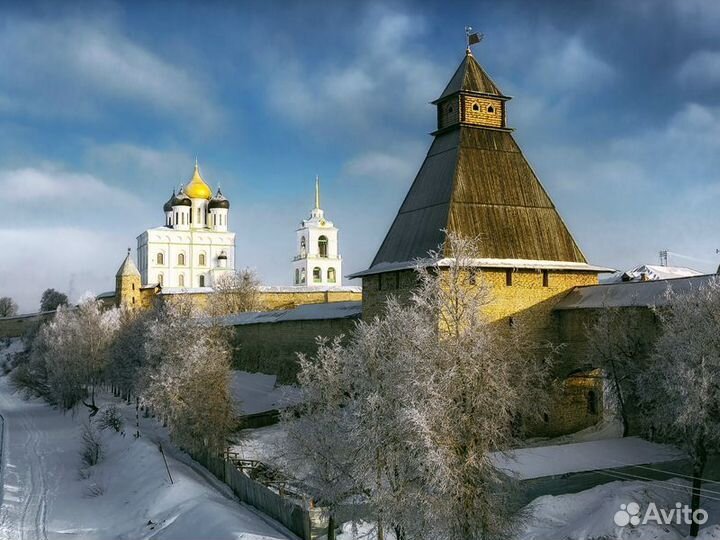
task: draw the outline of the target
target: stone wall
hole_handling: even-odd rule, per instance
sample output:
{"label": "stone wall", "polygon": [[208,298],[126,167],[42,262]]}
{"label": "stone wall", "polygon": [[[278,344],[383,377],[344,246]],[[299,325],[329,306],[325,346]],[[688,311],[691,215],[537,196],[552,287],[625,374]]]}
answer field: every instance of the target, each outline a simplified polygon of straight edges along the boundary
{"label": "stone wall", "polygon": [[235,326],[235,337],[234,368],[246,371],[273,374],[277,375],[279,384],[290,384],[298,382],[296,378],[299,368],[297,353],[312,355],[317,351],[317,337],[321,336],[332,339],[337,336],[350,334],[355,325],[357,319],[349,318],[310,320],[249,324]]}

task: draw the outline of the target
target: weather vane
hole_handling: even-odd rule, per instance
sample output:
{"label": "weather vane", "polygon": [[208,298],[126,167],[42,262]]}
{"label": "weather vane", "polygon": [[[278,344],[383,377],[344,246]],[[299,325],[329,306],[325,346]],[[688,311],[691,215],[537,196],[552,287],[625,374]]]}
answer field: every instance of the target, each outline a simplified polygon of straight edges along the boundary
{"label": "weather vane", "polygon": [[471,26],[466,26],[465,31],[467,43],[467,50],[470,51],[471,46],[478,43],[482,40],[484,36],[482,33],[474,32]]}

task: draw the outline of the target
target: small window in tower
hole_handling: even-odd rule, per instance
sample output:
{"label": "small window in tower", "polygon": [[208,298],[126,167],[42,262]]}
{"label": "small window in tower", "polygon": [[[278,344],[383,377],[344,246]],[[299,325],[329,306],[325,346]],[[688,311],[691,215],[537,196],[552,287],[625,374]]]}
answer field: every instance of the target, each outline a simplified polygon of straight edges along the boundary
{"label": "small window in tower", "polygon": [[205,277],[206,276],[202,275],[200,276],[199,277],[199,286],[201,287],[205,287]]}
{"label": "small window in tower", "polygon": [[330,267],[327,271],[327,281],[330,283],[335,283],[336,281],[336,276],[335,269]]}
{"label": "small window in tower", "polygon": [[328,257],[328,238],[324,235],[319,237],[318,242],[319,256],[324,258]]}
{"label": "small window in tower", "polygon": [[513,274],[512,269],[507,269],[506,272],[506,286],[512,286],[513,282]]}
{"label": "small window in tower", "polygon": [[179,223],[178,216],[178,212],[175,212],[175,222],[176,224]]}
{"label": "small window in tower", "polygon": [[215,214],[213,214],[213,225],[216,226],[217,224],[217,215]]}
{"label": "small window in tower", "polygon": [[318,283],[322,281],[322,275],[320,267],[314,267],[313,272],[313,281],[314,283]]}
{"label": "small window in tower", "polygon": [[472,107],[473,111],[478,111],[480,110],[480,106],[476,103],[474,103]]}
{"label": "small window in tower", "polygon": [[197,208],[197,220],[198,224],[201,224],[201,209],[199,208]]}
{"label": "small window in tower", "polygon": [[306,254],[306,241],[305,236],[302,236],[300,242],[300,254],[303,258]]}
{"label": "small window in tower", "polygon": [[164,277],[162,273],[161,272],[159,275],[158,273],[158,283],[161,287],[163,284]]}
{"label": "small window in tower", "polygon": [[132,290],[135,291],[135,285],[133,282],[132,286]]}
{"label": "small window in tower", "polygon": [[299,269],[295,269],[295,283],[297,286],[300,282],[300,274]]}
{"label": "small window in tower", "polygon": [[306,272],[304,268],[301,271],[301,283],[304,284],[306,283]]}
{"label": "small window in tower", "polygon": [[201,253],[199,256],[199,265],[201,266],[205,266],[206,264],[206,257],[204,253]]}
{"label": "small window in tower", "polygon": [[184,253],[180,253],[179,255],[178,253],[178,265],[185,265],[185,255]]}
{"label": "small window in tower", "polygon": [[543,270],[542,275],[542,280],[543,287],[549,287],[549,274],[548,270]]}
{"label": "small window in tower", "polygon": [[452,105],[449,105],[447,109],[447,111],[449,114],[453,112],[453,108]]}
{"label": "small window in tower", "polygon": [[178,283],[180,287],[184,287],[185,283],[185,279],[183,274],[180,274],[178,279]]}
{"label": "small window in tower", "polygon": [[489,113],[494,113],[494,107],[492,106],[488,106],[487,111]]}
{"label": "small window in tower", "polygon": [[163,253],[158,253],[157,256],[157,264],[160,265],[164,265],[164,257]]}

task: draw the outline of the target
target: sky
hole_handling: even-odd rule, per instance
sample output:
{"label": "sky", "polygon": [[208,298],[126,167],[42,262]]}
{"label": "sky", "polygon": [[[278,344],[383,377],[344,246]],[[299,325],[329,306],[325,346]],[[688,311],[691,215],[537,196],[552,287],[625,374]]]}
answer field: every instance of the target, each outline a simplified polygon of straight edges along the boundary
{"label": "sky", "polygon": [[205,181],[231,199],[230,226],[237,234],[237,266],[254,268],[266,285],[290,284],[296,227],[312,208],[314,177],[320,174],[325,215],[338,226],[345,275],[368,267],[429,148],[437,117],[429,102],[438,97],[464,55],[464,27],[469,24],[486,36],[473,52],[504,93],[513,97],[506,110],[514,135],[590,262],[621,269],[657,262],[659,250],[670,250],[670,264],[711,272],[719,265],[720,183],[720,3],[710,0],[406,2],[278,1],[210,2],[0,2],[0,296],[13,296],[23,312],[37,310],[42,290],[53,286],[75,300],[87,291],[102,292],[114,289],[114,274],[141,231],[164,223],[162,207],[174,187],[190,179],[196,155]]}

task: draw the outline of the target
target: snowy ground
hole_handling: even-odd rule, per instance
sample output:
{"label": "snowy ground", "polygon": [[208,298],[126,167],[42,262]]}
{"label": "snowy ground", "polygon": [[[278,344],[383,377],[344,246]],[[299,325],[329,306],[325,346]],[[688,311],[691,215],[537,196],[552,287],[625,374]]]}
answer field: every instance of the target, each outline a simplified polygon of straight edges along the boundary
{"label": "snowy ground", "polygon": [[152,419],[141,419],[142,438],[134,439],[127,425],[127,437],[110,431],[102,433],[106,444],[105,460],[81,475],[80,434],[85,412],[81,411],[74,417],[60,413],[38,400],[24,400],[10,389],[6,378],[0,378],[0,412],[5,420],[3,456],[3,503],[0,509],[0,539],[57,539],[61,538],[104,539],[211,539],[274,540],[296,538],[276,523],[234,500],[228,490],[205,471],[164,442],[174,483],[170,484],[157,444],[163,438],[162,431]]}
{"label": "snowy ground", "polygon": [[236,404],[237,411],[241,414],[253,414],[291,406],[297,404],[301,398],[300,388],[288,385],[276,386],[277,376],[259,373],[251,373],[243,371],[233,371],[233,377],[231,383],[231,391]]}

